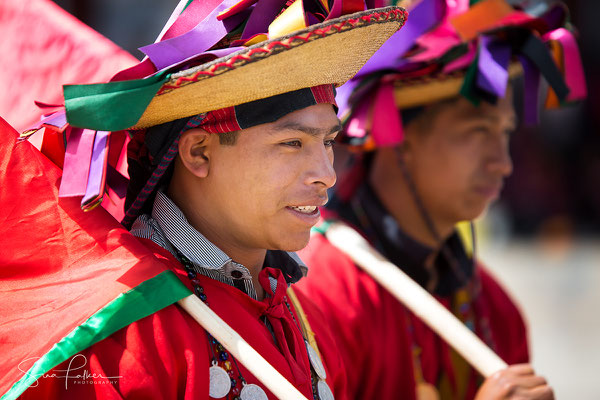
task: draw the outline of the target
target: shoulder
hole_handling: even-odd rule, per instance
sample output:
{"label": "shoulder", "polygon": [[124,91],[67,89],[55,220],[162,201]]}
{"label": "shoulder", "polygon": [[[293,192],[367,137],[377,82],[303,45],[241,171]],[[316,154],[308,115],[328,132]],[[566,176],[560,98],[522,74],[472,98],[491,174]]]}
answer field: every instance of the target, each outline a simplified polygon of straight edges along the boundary
{"label": "shoulder", "polygon": [[528,331],[526,323],[520,308],[496,278],[483,265],[477,265],[477,271],[480,277],[481,287],[481,293],[479,299],[479,303],[481,308],[480,313],[487,314],[492,335],[496,346],[496,350],[501,357],[509,364],[521,363],[529,361]]}
{"label": "shoulder", "polygon": [[322,309],[326,305],[338,305],[346,315],[351,316],[358,310],[365,307],[370,308],[379,302],[382,294],[380,286],[366,273],[355,264],[349,256],[330,243],[324,235],[318,234],[312,236],[310,241],[306,248],[297,253],[308,266],[308,274],[295,285],[298,291],[305,293]]}

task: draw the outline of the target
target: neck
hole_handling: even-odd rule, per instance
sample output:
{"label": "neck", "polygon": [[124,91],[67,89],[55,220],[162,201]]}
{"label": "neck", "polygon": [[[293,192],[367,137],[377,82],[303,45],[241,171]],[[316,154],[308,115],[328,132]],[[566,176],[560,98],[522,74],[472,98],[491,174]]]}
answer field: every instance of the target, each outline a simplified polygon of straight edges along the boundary
{"label": "neck", "polygon": [[402,231],[416,241],[436,250],[440,248],[441,244],[451,235],[454,229],[454,224],[436,220],[432,214],[429,215],[434,228],[439,236],[439,241],[427,223],[422,211],[418,205],[417,200],[413,194],[407,182],[403,179],[399,179],[397,184],[390,190],[389,186],[385,187],[379,185],[375,182],[372,183],[373,190],[387,211],[391,214]]}
{"label": "neck", "polygon": [[[193,227],[234,261],[244,266],[249,270],[258,299],[262,300],[264,296],[264,291],[259,282],[258,277],[263,267],[266,255],[266,249],[261,249],[247,248],[236,245],[232,240],[231,235],[219,228],[220,225],[206,218],[207,215],[212,215],[204,207],[186,200],[192,198],[193,194],[187,193],[186,189],[180,190],[173,190],[173,184],[171,184],[168,191],[168,196],[182,212],[186,218],[189,224]],[[186,185],[183,187],[191,187],[194,185]]]}

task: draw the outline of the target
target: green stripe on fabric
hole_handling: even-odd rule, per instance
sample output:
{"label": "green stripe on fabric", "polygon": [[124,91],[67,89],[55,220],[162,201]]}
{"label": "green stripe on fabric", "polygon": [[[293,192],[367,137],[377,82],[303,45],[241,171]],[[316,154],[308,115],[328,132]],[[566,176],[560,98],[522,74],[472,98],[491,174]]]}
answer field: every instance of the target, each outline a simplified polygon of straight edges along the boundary
{"label": "green stripe on fabric", "polygon": [[41,376],[71,357],[109,336],[120,329],[166,307],[191,294],[189,290],[177,277],[172,271],[165,271],[120,295],[85,321],[57,343],[28,370],[22,378],[13,385],[9,391],[2,396],[0,400],[14,400]]}
{"label": "green stripe on fabric", "polygon": [[182,12],[186,10],[184,9],[188,9],[186,8],[194,1],[192,0],[188,0],[187,4],[185,6],[182,11]]}
{"label": "green stripe on fabric", "polygon": [[64,85],[63,88],[67,120],[71,126],[103,131],[116,131],[130,128],[136,124],[157,92],[168,79],[168,73],[164,72],[142,79],[112,82],[102,84]]}
{"label": "green stripe on fabric", "polygon": [[327,220],[316,226],[312,227],[311,230],[312,233],[316,233],[315,232],[320,234],[325,235],[330,226],[331,226],[332,222],[331,220]]}

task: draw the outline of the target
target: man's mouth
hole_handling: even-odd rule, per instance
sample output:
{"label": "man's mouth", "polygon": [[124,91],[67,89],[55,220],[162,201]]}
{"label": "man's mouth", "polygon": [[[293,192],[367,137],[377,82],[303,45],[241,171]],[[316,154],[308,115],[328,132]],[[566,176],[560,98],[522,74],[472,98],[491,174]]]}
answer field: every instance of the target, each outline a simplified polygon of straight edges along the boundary
{"label": "man's mouth", "polygon": [[295,211],[305,214],[310,215],[314,214],[317,210],[318,207],[316,206],[289,206],[289,208]]}

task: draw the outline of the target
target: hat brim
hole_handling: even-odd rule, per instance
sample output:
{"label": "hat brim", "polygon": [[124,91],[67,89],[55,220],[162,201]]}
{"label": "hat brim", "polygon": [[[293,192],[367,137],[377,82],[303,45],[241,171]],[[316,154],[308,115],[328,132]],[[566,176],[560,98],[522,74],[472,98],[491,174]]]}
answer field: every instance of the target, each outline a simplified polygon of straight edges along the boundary
{"label": "hat brim", "polygon": [[[458,70],[448,74],[431,75],[395,81],[394,85],[394,94],[396,106],[401,109],[404,109],[428,105],[458,96],[465,78],[466,70]],[[511,62],[508,69],[510,78],[517,77],[523,73],[522,65],[518,62]]]}
{"label": "hat brim", "polygon": [[237,105],[304,88],[326,84],[341,85],[354,76],[379,47],[404,24],[407,13],[402,7],[387,7],[352,14],[311,26],[282,37],[263,42],[205,64],[173,74],[154,97],[133,129],[141,129],[178,119],[206,112]]}

